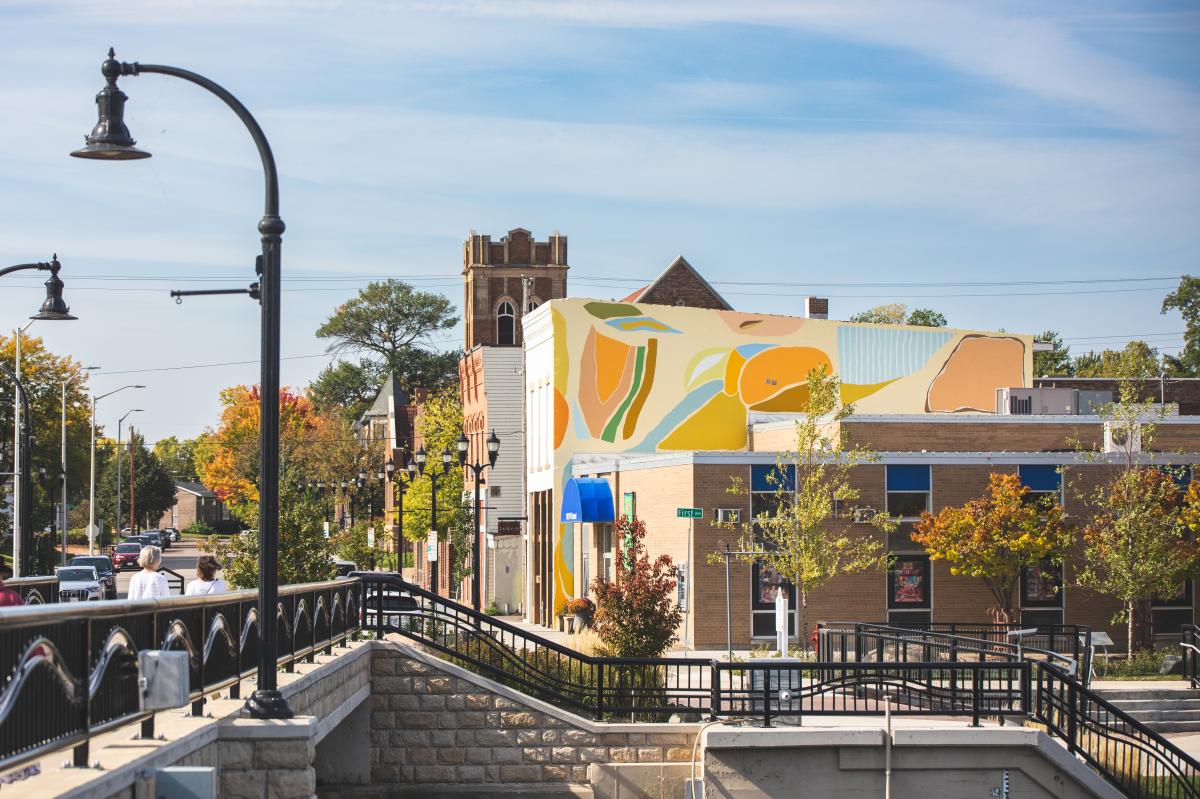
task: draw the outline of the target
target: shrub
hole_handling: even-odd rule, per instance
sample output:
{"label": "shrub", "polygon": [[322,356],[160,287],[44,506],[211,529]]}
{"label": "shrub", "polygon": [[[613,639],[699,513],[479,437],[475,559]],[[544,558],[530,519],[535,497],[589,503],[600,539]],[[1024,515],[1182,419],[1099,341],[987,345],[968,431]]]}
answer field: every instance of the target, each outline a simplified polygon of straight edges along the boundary
{"label": "shrub", "polygon": [[665,553],[652,562],[644,550],[645,526],[639,519],[622,516],[617,522],[616,531],[627,543],[627,549],[616,562],[617,582],[611,582],[598,577],[592,582],[592,591],[596,597],[596,613],[592,623],[608,655],[618,657],[659,657],[677,638],[676,631],[682,620],[682,612],[674,602],[676,581],[672,559]]}
{"label": "shrub", "polygon": [[556,604],[554,612],[556,616],[562,616],[567,615],[568,611],[567,609],[569,604],[567,600],[563,600]]}
{"label": "shrub", "polygon": [[201,521],[194,521],[185,527],[180,533],[191,536],[204,537],[208,537],[214,533],[213,528],[207,524]]}
{"label": "shrub", "polygon": [[567,613],[572,614],[589,616],[593,615],[596,609],[596,604],[586,597],[581,597],[568,601],[566,609]]}
{"label": "shrub", "polygon": [[502,609],[495,601],[491,601],[483,610],[484,614],[492,616],[497,616],[502,614]]}

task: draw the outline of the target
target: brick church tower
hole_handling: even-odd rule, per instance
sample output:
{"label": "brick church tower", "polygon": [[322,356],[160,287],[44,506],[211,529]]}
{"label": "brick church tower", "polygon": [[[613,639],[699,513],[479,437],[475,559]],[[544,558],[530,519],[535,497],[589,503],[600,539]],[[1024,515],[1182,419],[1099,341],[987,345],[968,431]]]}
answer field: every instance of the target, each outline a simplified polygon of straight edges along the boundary
{"label": "brick church tower", "polygon": [[567,289],[567,237],[555,232],[544,242],[536,242],[529,231],[518,228],[509,231],[499,242],[493,242],[490,236],[471,233],[463,244],[464,310],[465,348],[468,352],[477,346],[519,347],[522,343],[521,316],[546,301],[565,297]]}

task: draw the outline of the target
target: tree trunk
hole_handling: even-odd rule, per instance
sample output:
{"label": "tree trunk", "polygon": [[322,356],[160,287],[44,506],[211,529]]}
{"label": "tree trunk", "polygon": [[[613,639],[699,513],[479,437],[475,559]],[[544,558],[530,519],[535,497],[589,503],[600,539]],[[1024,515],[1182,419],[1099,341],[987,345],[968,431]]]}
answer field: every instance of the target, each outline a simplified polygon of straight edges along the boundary
{"label": "tree trunk", "polygon": [[809,650],[808,623],[808,615],[807,594],[802,585],[799,588],[799,593],[801,604],[801,628],[798,632],[798,636],[801,649],[806,660]]}
{"label": "tree trunk", "polygon": [[1129,602],[1127,609],[1129,617],[1129,643],[1127,648],[1130,655],[1138,651],[1153,649],[1153,636],[1151,607],[1149,599],[1141,599]]}

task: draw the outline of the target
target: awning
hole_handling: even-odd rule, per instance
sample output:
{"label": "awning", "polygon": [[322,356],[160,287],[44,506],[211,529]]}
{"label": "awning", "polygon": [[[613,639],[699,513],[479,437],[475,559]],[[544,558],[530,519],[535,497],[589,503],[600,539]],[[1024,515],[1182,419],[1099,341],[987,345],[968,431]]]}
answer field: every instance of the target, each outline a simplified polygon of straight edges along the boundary
{"label": "awning", "polygon": [[610,523],[615,521],[613,499],[610,485],[607,480],[600,478],[572,478],[564,486],[561,521],[565,523],[605,522]]}

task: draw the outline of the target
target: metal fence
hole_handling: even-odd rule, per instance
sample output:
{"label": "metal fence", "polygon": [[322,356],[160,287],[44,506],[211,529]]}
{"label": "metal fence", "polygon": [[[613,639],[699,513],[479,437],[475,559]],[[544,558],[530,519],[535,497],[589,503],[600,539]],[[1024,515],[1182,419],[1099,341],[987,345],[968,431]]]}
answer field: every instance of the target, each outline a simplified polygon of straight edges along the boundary
{"label": "metal fence", "polygon": [[1200,688],[1200,627],[1192,624],[1182,625],[1180,642],[1182,661],[1183,675],[1192,688]]}
{"label": "metal fence", "polygon": [[[142,719],[142,736],[153,736],[153,714],[141,711],[136,652],[148,649],[187,651],[190,664],[189,684],[193,715],[202,713],[205,695],[227,688],[234,699],[240,695],[240,681],[256,672],[259,639],[257,591],[239,591],[218,595],[151,600],[94,602],[6,609],[0,619],[0,674],[9,675],[0,695],[0,769],[6,769],[58,749],[74,746],[74,765],[87,765],[89,737],[115,726]],[[295,663],[344,643],[359,629],[360,583],[355,579],[281,587],[278,605],[278,663],[290,672]]]}
{"label": "metal fence", "polygon": [[5,586],[16,590],[22,597],[26,605],[38,605],[58,602],[58,578],[54,576],[35,576],[33,577],[24,577],[5,580]]}

